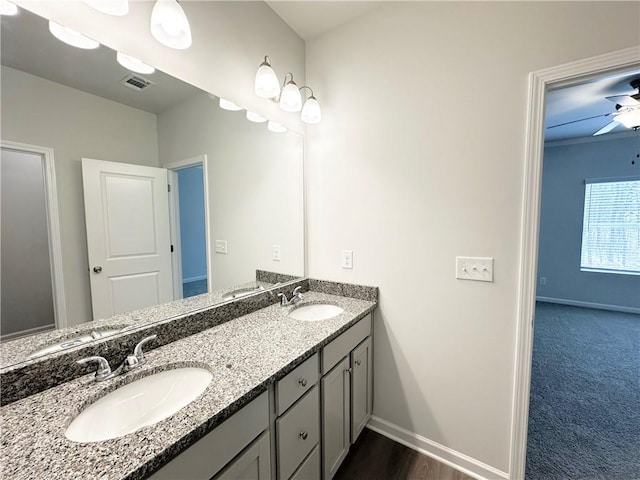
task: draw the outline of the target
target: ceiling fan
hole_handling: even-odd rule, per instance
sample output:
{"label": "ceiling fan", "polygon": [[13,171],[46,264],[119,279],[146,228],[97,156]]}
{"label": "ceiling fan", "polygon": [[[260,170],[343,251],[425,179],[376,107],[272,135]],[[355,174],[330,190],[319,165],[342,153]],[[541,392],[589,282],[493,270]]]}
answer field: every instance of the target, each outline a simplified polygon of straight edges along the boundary
{"label": "ceiling fan", "polygon": [[608,113],[597,115],[555,125],[547,128],[553,128],[601,117],[611,117],[612,121],[594,133],[593,136],[604,134],[610,132],[619,125],[623,125],[627,128],[639,129],[640,125],[640,78],[630,81],[630,86],[638,91],[634,94],[624,95],[617,95],[604,97],[615,104],[615,111]]}

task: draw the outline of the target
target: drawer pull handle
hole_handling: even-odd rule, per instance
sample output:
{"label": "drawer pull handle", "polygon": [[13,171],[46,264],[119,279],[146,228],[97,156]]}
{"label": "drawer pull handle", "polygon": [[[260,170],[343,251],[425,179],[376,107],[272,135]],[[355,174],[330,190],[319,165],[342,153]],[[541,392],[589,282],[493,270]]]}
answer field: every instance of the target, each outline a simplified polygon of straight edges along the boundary
{"label": "drawer pull handle", "polygon": [[306,431],[302,431],[301,433],[300,431],[299,437],[303,439],[304,440],[306,440],[308,437],[308,433]]}
{"label": "drawer pull handle", "polygon": [[355,365],[357,366],[361,365],[361,360],[355,360]]}
{"label": "drawer pull handle", "polygon": [[307,380],[303,378],[301,378],[300,380],[299,378],[299,383],[302,387],[306,387],[307,385]]}

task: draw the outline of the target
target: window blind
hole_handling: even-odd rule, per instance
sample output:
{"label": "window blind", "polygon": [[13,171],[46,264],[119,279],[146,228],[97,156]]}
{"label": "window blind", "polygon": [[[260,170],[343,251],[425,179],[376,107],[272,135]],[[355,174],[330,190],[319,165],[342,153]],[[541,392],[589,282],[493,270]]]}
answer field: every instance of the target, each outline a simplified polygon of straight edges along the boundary
{"label": "window blind", "polygon": [[581,256],[581,271],[598,271],[616,273],[640,274],[640,180],[629,180],[605,181],[600,180],[586,181]]}

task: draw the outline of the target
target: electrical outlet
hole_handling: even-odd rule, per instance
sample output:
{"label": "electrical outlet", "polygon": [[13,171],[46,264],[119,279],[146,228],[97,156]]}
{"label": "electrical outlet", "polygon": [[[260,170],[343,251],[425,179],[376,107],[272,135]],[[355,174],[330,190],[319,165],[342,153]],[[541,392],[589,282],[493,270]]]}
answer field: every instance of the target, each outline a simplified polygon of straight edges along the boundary
{"label": "electrical outlet", "polygon": [[225,240],[216,240],[215,243],[215,253],[226,254],[227,252],[227,241]]}
{"label": "electrical outlet", "polygon": [[281,249],[280,245],[273,245],[272,256],[273,261],[280,261],[281,259]]}
{"label": "electrical outlet", "polygon": [[353,269],[353,251],[351,250],[343,250],[342,253],[342,263],[341,261],[342,268],[347,269]]}
{"label": "electrical outlet", "polygon": [[458,279],[480,281],[489,282],[493,282],[493,258],[481,257],[456,257],[456,278]]}

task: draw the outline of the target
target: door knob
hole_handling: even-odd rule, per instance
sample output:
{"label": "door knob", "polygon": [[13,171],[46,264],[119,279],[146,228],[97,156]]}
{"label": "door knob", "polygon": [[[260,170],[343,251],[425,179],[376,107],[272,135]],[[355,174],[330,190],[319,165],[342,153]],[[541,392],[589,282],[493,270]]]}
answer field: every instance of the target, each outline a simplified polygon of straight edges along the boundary
{"label": "door knob", "polygon": [[93,268],[93,272],[98,274],[102,272],[102,268],[101,266],[97,266]]}

